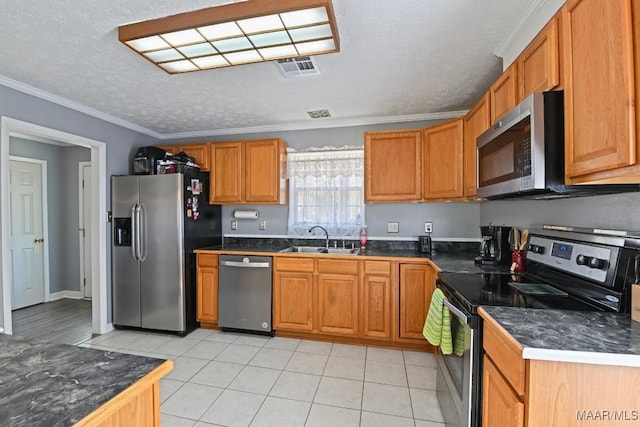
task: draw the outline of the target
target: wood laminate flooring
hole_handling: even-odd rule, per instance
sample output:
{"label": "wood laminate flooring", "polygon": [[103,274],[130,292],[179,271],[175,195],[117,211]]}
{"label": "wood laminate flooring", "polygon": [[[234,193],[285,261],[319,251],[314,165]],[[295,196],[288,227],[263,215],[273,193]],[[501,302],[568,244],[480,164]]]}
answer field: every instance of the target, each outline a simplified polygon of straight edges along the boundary
{"label": "wood laminate flooring", "polygon": [[13,334],[26,337],[67,344],[77,344],[92,337],[92,304],[90,300],[67,299],[61,299],[56,301],[44,303],[12,311],[13,329]]}

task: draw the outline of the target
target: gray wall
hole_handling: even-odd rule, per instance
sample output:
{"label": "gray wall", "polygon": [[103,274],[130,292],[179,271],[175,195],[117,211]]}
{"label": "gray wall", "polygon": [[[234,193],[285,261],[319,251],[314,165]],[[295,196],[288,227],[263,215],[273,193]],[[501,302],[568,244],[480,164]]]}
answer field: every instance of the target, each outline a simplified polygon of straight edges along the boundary
{"label": "gray wall", "polygon": [[[157,140],[151,137],[48,101],[18,91],[4,86],[0,86],[0,115],[80,136],[104,142],[106,143],[106,162],[108,191],[107,196],[107,206],[110,207],[110,185],[108,177],[114,174],[127,174],[129,170],[129,161],[138,146],[157,144]],[[111,291],[109,285],[107,290],[108,320],[111,321]],[[103,224],[109,236],[110,230],[109,224]],[[110,266],[110,251],[108,250],[108,256],[107,265]],[[110,272],[108,267],[108,283],[110,283]],[[111,242],[107,242],[108,248]],[[0,300],[0,311],[2,305]]]}
{"label": "gray wall", "polygon": [[[434,222],[433,238],[479,238],[478,226],[479,220],[479,207],[477,203],[420,203],[418,204],[367,204],[365,214],[370,236],[387,238],[406,237],[415,237],[424,233],[424,221]],[[351,145],[362,146],[364,142],[364,132],[378,130],[427,127],[439,121],[422,121],[390,124],[307,130],[260,133],[209,138],[208,140],[221,141],[280,137],[287,142],[288,146],[297,149],[319,146],[338,146]],[[262,235],[286,235],[288,206],[246,205],[227,206],[222,208],[223,224],[223,233],[229,235],[239,234]],[[238,229],[234,231],[230,227],[233,211],[237,209],[255,209],[259,211],[261,219],[267,220],[267,230],[258,231],[258,220],[238,220]],[[399,222],[399,233],[387,233],[387,222]],[[167,144],[181,142],[193,142],[207,140],[207,137],[188,140],[175,140],[163,142]]]}
{"label": "gray wall", "polygon": [[556,200],[498,201],[487,202],[480,205],[480,224],[492,223],[498,225],[506,225],[526,227],[532,224],[545,224],[566,225],[627,230],[640,230],[640,215],[636,212],[640,206],[640,193],[626,193],[628,194],[597,196]]}

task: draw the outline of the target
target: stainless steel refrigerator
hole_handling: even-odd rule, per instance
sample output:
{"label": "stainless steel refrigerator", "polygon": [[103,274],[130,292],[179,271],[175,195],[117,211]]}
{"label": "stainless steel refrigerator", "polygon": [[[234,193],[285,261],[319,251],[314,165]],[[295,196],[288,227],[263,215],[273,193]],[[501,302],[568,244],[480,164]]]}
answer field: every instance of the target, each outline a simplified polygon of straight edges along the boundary
{"label": "stainless steel refrigerator", "polygon": [[190,175],[177,174],[153,175],[114,176],[111,181],[112,203],[112,292],[113,324],[117,327],[130,327],[174,332],[183,335],[196,328],[196,258],[193,249],[222,244],[220,206],[208,204],[208,174]]}

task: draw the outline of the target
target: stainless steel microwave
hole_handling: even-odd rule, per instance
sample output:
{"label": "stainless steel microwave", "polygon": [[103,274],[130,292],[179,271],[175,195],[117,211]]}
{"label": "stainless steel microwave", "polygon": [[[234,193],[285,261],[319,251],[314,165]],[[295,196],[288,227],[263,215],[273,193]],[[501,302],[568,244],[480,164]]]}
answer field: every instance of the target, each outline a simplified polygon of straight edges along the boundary
{"label": "stainless steel microwave", "polygon": [[491,199],[520,198],[545,199],[639,191],[640,187],[636,184],[612,185],[564,185],[564,91],[552,91],[532,94],[504,116],[495,124],[477,138],[477,193],[479,197]]}

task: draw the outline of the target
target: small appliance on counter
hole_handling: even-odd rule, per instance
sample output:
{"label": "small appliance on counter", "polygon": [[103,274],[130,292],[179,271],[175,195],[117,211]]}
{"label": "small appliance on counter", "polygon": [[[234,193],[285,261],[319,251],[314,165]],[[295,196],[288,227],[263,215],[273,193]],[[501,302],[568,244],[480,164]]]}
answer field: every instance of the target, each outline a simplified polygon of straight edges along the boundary
{"label": "small appliance on counter", "polygon": [[167,153],[164,149],[152,146],[148,146],[144,147],[140,147],[136,152],[134,156],[132,168],[132,175],[153,175],[157,173],[157,162],[164,159]]}
{"label": "small appliance on counter", "polygon": [[482,239],[480,250],[480,255],[475,258],[475,264],[495,264],[508,265],[511,261],[511,247],[509,239],[512,227],[506,226],[497,226],[489,225],[480,227]]}
{"label": "small appliance on counter", "polygon": [[428,235],[421,235],[423,236],[419,236],[419,251],[422,253],[431,254],[432,252],[432,240],[430,236]]}

